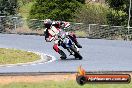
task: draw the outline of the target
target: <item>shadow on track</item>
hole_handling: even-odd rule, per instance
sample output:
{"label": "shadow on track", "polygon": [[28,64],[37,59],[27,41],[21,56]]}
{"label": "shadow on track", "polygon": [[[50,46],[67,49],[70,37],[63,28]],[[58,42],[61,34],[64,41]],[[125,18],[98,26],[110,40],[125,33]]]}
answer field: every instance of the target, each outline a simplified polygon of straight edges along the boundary
{"label": "shadow on track", "polygon": [[65,61],[74,60],[78,60],[81,61],[79,59],[73,58],[67,58],[61,61]]}

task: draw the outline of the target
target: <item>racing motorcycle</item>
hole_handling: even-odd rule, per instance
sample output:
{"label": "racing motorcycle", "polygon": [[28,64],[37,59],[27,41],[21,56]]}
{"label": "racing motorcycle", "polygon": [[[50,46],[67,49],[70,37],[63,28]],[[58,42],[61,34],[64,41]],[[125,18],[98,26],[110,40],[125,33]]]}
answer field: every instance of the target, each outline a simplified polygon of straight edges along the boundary
{"label": "racing motorcycle", "polygon": [[[71,39],[68,34],[64,33],[64,34],[58,36],[59,38],[59,44],[58,45],[63,47],[64,49],[68,49],[66,50],[71,54],[69,55],[73,55],[76,59],[79,58],[77,59],[82,60],[83,57],[81,55],[79,51],[79,49],[76,45]],[[64,56],[66,57],[66,55],[64,52]],[[62,60],[67,58],[60,58],[62,59]]]}
{"label": "racing motorcycle", "polygon": [[[66,34],[69,33],[64,31],[59,31],[53,26],[51,26],[50,30],[48,30],[49,33],[53,36],[55,36],[51,38],[50,41],[54,40],[54,42],[57,42],[60,47],[61,45],[64,49],[68,49],[66,50],[71,54],[69,55],[73,55],[75,58],[79,58],[79,60],[82,60],[83,57],[81,55],[79,51],[79,49],[74,42],[73,40],[72,42],[72,40],[69,35],[70,34]],[[61,52],[62,57],[59,57],[63,60],[67,58],[67,57],[65,53],[63,52]]]}

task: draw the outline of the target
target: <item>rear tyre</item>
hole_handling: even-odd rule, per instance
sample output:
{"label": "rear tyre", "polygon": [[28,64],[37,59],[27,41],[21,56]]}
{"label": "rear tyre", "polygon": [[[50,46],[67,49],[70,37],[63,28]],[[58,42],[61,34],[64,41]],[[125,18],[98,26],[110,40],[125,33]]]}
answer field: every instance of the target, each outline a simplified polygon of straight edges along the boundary
{"label": "rear tyre", "polygon": [[76,50],[77,49],[72,46],[70,49],[74,52],[74,54],[75,58],[79,58],[79,60],[82,60],[83,58],[80,53]]}
{"label": "rear tyre", "polygon": [[77,41],[75,44],[78,48],[82,48],[82,47]]}
{"label": "rear tyre", "polygon": [[74,58],[79,58],[79,60],[82,60],[83,58],[80,54],[79,52],[78,54],[73,55],[76,57]]}

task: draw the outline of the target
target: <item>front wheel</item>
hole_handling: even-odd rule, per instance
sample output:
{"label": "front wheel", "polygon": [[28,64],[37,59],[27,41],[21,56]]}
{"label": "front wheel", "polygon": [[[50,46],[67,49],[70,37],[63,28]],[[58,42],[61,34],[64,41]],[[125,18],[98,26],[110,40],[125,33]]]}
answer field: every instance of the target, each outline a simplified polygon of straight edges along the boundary
{"label": "front wheel", "polygon": [[83,58],[79,52],[78,52],[76,48],[75,49],[73,45],[70,49],[74,52],[74,54],[75,58],[79,58],[79,60],[82,60]]}

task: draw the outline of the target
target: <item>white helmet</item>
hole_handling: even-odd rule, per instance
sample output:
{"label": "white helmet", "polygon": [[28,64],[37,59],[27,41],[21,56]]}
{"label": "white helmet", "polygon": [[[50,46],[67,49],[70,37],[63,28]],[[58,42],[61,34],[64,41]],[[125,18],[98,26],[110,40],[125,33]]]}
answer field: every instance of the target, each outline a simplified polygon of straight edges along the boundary
{"label": "white helmet", "polygon": [[45,28],[49,29],[51,27],[52,23],[53,22],[49,19],[45,19],[44,22]]}
{"label": "white helmet", "polygon": [[44,22],[44,24],[51,23],[53,22],[49,19],[45,19]]}

